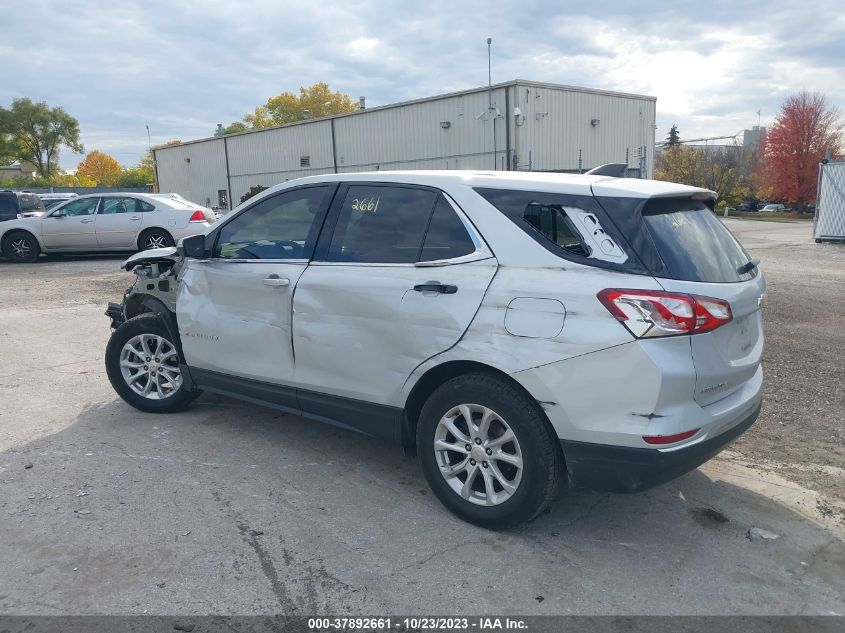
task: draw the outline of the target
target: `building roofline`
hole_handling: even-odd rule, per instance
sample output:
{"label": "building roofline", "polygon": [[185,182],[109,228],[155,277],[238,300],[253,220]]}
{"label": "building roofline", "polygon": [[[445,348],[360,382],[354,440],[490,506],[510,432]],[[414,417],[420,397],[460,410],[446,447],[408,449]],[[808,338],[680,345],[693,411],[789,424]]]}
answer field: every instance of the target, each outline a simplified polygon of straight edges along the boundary
{"label": "building roofline", "polygon": [[656,102],[657,97],[623,92],[612,91],[545,82],[517,79],[506,82],[446,93],[367,108],[355,111],[311,118],[284,124],[218,136],[214,136],[191,140],[167,147],[153,148],[154,152],[177,148],[181,146],[223,139],[224,137],[231,138],[278,129],[321,122],[373,112],[473,94],[487,92],[490,88],[494,90],[520,86],[561,90],[567,91]]}

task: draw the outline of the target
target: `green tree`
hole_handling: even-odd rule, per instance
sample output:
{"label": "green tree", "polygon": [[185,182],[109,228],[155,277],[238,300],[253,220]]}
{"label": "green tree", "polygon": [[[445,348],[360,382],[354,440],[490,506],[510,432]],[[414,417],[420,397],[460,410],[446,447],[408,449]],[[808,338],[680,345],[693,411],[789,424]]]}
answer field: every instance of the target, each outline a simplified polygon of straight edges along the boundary
{"label": "green tree", "polygon": [[77,120],[60,107],[51,108],[44,102],[35,103],[29,98],[14,99],[9,109],[0,107],[0,159],[25,161],[35,165],[38,175],[48,179],[58,171],[59,148],[63,145],[78,153],[84,151],[79,139],[79,125]]}
{"label": "green tree", "polygon": [[666,141],[666,146],[669,147],[677,146],[680,142],[680,138],[677,126],[677,124],[673,124],[670,129]]}
{"label": "green tree", "polygon": [[247,131],[250,129],[246,123],[242,122],[235,122],[227,126],[222,128],[215,132],[215,136],[220,136],[239,133]]}
{"label": "green tree", "polygon": [[155,179],[154,171],[151,167],[139,165],[139,166],[122,169],[120,174],[117,179],[117,186],[122,187],[143,187],[154,183]]}
{"label": "green tree", "polygon": [[110,187],[116,185],[121,174],[121,168],[119,163],[112,157],[98,150],[93,150],[86,155],[82,162],[80,162],[77,168],[77,173],[80,177],[84,177],[94,181],[97,185]]}

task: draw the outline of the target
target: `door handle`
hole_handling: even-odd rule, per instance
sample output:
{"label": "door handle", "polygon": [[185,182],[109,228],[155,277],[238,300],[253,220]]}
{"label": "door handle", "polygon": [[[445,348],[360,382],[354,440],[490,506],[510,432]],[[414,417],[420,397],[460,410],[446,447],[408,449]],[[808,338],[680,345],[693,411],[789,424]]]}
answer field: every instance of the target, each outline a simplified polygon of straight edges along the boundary
{"label": "door handle", "polygon": [[94,219],[90,218],[84,218],[79,222],[84,223],[89,223],[94,221]]}
{"label": "door handle", "polygon": [[443,294],[455,294],[458,288],[454,285],[441,284],[442,283],[434,281],[423,284],[414,285],[413,290],[419,292],[431,292]]}
{"label": "door handle", "polygon": [[141,220],[141,217],[139,216],[132,216],[130,219],[133,221],[137,221]]}
{"label": "door handle", "polygon": [[290,279],[286,278],[281,278],[277,275],[271,275],[263,279],[263,284],[272,287],[286,287],[290,285]]}

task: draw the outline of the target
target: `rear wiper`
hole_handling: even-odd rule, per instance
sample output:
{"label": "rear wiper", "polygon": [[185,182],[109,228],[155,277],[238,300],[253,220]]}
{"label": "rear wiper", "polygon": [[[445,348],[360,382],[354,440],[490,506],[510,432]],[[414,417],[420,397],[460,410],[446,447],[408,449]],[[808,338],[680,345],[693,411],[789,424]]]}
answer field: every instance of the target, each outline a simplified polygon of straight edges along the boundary
{"label": "rear wiper", "polygon": [[749,272],[757,268],[760,262],[758,259],[752,259],[745,264],[739,267],[736,271],[740,274],[744,274]]}

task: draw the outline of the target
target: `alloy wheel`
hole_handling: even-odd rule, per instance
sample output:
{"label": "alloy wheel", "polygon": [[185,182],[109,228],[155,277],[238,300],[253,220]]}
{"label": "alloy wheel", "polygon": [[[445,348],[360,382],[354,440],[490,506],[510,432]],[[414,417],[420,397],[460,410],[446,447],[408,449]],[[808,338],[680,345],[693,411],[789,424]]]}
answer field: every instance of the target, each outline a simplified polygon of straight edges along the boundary
{"label": "alloy wheel", "polygon": [[166,236],[160,233],[152,233],[147,236],[144,244],[145,250],[163,248],[167,246],[167,240]]}
{"label": "alloy wheel", "polygon": [[151,400],[161,400],[169,397],[178,391],[182,384],[182,378],[178,362],[178,351],[172,343],[163,337],[153,334],[142,334],[133,337],[123,345],[120,356],[120,371],[127,385],[138,395]]}
{"label": "alloy wheel", "polygon": [[518,488],[523,475],[523,460],[520,445],[510,426],[499,414],[487,407],[475,404],[461,404],[450,409],[439,421],[434,434],[434,452],[440,472],[452,490],[466,500],[476,505],[491,506],[498,505],[510,499]]}
{"label": "alloy wheel", "polygon": [[10,245],[13,256],[20,259],[24,259],[30,256],[33,251],[28,239],[22,237],[11,241]]}

